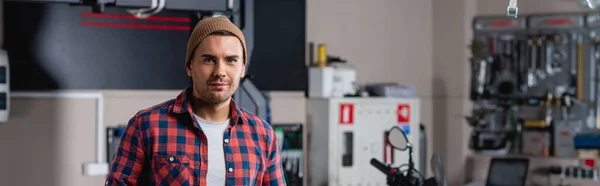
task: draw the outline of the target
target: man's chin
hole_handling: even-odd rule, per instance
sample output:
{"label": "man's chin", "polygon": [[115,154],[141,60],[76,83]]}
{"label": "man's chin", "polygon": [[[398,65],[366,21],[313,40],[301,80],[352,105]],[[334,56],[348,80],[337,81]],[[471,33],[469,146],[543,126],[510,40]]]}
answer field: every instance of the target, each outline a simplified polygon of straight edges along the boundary
{"label": "man's chin", "polygon": [[211,95],[210,97],[209,95],[209,100],[207,101],[214,103],[220,103],[230,100],[228,99],[232,97],[231,96],[221,95]]}

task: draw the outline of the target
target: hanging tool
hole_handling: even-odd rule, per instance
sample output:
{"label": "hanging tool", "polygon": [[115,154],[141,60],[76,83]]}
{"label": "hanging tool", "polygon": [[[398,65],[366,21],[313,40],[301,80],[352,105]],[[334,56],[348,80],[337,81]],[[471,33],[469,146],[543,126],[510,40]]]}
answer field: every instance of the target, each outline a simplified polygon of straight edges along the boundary
{"label": "hanging tool", "polygon": [[529,40],[530,51],[530,60],[529,65],[527,68],[527,75],[526,73],[527,81],[527,87],[529,88],[533,87],[537,85],[537,79],[536,72],[538,60],[538,39],[534,37]]}
{"label": "hanging tool", "polygon": [[517,18],[518,13],[517,0],[510,0],[507,8],[507,16],[510,17]]}
{"label": "hanging tool", "polygon": [[581,101],[584,99],[583,96],[584,76],[583,78],[584,70],[584,49],[583,42],[581,37],[578,38],[577,49],[577,70],[576,75],[577,73],[577,86],[576,90],[577,94],[577,99]]}
{"label": "hanging tool", "polygon": [[[550,69],[551,67],[553,73],[555,73],[562,72],[562,68],[563,68],[566,61],[567,53],[563,50],[555,50],[553,49],[551,57],[552,62],[550,64]],[[565,34],[558,34],[554,35],[553,40],[554,47],[563,46],[567,44],[568,36]]]}
{"label": "hanging tool", "polygon": [[595,68],[596,66],[595,73],[595,77],[596,77],[594,81],[596,86],[595,88],[594,95],[594,99],[595,105],[591,107],[593,108],[594,114],[596,117],[596,128],[600,130],[600,115],[598,115],[598,108],[600,101],[599,102],[600,94],[600,83],[600,37],[595,37],[593,41],[593,48],[594,62],[596,63]]}
{"label": "hanging tool", "polygon": [[554,44],[553,40],[544,43],[544,57],[543,64],[544,62],[545,73],[549,76],[553,75],[554,73],[553,63],[555,62],[554,59],[553,55],[555,54],[554,51]]}
{"label": "hanging tool", "polygon": [[472,77],[471,98],[472,100],[476,100],[483,96],[487,94],[486,87],[490,79],[490,75],[489,71],[491,71],[490,62],[485,58],[488,49],[482,41],[477,40],[473,40],[470,48],[474,58],[471,59],[471,66],[474,77]]}
{"label": "hanging tool", "polygon": [[546,40],[546,36],[539,36],[541,37],[537,37],[535,45],[537,53],[535,54],[537,55],[536,60],[536,67],[534,70],[537,77],[538,82],[543,79],[545,79],[547,75],[545,71],[547,58],[546,60],[546,52],[545,47],[548,42]]}
{"label": "hanging tool", "polygon": [[552,93],[548,93],[545,107],[546,105],[546,113],[545,120],[547,125],[551,125],[553,120],[553,115],[552,110],[554,98],[554,95]]}

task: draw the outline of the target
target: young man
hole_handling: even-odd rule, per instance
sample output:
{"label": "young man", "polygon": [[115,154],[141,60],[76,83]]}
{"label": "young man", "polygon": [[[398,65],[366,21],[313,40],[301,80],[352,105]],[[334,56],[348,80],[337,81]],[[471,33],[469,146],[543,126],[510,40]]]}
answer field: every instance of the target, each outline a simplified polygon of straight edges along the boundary
{"label": "young man", "polygon": [[235,185],[285,185],[278,145],[273,128],[262,119],[238,107],[231,98],[244,74],[247,57],[244,37],[240,29],[225,17],[217,17],[202,19],[195,27],[189,39],[185,67],[194,85],[186,89],[176,98],[139,112],[131,118],[123,134],[105,185],[208,185],[212,186]]}

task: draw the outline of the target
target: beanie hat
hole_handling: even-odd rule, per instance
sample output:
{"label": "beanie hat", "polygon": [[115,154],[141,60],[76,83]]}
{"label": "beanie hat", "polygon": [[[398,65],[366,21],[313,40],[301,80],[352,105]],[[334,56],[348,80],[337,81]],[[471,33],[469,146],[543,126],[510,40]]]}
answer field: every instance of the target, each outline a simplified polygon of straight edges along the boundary
{"label": "beanie hat", "polygon": [[247,62],[246,47],[245,39],[241,30],[226,17],[224,16],[217,17],[211,17],[205,18],[201,20],[197,23],[188,40],[186,57],[185,66],[187,68],[196,49],[202,40],[209,36],[212,33],[218,31],[226,31],[231,33],[237,37],[240,41],[242,45],[243,49],[243,56],[244,64]]}

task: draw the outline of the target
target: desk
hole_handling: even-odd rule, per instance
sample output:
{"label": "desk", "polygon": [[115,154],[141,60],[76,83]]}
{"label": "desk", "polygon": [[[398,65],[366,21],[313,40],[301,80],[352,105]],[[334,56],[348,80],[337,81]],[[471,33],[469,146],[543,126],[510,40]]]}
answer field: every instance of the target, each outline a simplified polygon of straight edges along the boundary
{"label": "desk", "polygon": [[[472,155],[467,156],[466,171],[466,184],[463,186],[484,186],[488,171],[489,163],[491,159],[499,156],[481,155]],[[547,177],[536,175],[531,171],[540,167],[552,165],[558,165],[563,166],[576,165],[579,163],[579,159],[545,157],[528,157],[530,160],[528,175],[526,185],[547,185]],[[600,185],[600,181],[572,179],[564,179],[562,184],[568,184],[576,186],[596,186]],[[561,182],[559,176],[552,176],[550,180],[553,186]],[[511,156],[514,157],[523,157],[521,156]]]}

